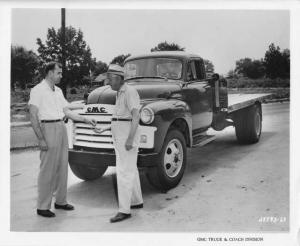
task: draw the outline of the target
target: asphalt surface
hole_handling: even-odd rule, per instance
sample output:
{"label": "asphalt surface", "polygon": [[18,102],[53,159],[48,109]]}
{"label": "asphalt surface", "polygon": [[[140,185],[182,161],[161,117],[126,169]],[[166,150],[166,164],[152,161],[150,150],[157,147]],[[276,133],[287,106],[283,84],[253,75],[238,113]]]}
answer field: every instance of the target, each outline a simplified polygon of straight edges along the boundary
{"label": "asphalt surface", "polygon": [[117,203],[113,183],[115,169],[111,167],[101,179],[91,182],[84,182],[74,176],[70,170],[68,184],[68,200],[77,209],[69,212],[55,210],[57,217],[49,219],[35,215],[36,193],[37,188],[36,184],[39,165],[39,152],[35,150],[11,151],[11,231],[91,231],[170,232],[178,231],[185,232],[252,232],[267,231],[276,232],[289,230],[289,103],[263,104],[263,132],[259,143],[252,145],[239,145],[236,140],[232,126],[221,132],[212,132],[218,136],[215,141],[203,147],[193,148],[188,151],[188,164],[183,179],[177,187],[164,194],[158,192],[150,186],[144,174],[141,172],[141,179],[144,202],[144,209],[132,210],[132,218],[123,222],[114,224],[109,223],[109,218],[117,213]]}

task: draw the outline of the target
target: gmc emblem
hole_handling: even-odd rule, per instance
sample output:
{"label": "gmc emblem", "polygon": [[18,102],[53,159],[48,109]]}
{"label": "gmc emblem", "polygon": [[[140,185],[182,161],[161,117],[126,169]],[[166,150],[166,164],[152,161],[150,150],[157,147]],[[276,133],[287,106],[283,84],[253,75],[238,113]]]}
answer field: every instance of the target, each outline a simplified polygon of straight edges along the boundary
{"label": "gmc emblem", "polygon": [[107,113],[106,109],[103,107],[88,107],[86,113]]}

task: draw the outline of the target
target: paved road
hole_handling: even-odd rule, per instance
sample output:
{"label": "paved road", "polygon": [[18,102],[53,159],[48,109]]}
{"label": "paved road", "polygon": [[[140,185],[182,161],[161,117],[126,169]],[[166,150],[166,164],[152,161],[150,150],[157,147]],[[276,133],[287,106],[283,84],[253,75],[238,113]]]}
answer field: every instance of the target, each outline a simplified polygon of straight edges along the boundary
{"label": "paved road", "polygon": [[[69,202],[76,206],[76,210],[71,212],[56,211],[56,218],[50,219],[35,216],[36,183],[39,161],[39,152],[34,150],[18,151],[11,152],[11,230],[16,231],[139,231],[149,232],[166,231],[170,232],[179,231],[202,232],[209,231],[213,232],[238,231],[252,232],[257,231],[288,231],[289,221],[289,103],[282,104],[268,104],[263,106],[264,121],[261,140],[258,144],[241,146],[237,144],[233,127],[217,134],[217,140],[206,146],[189,150],[188,165],[184,176],[179,186],[165,194],[159,193],[150,186],[142,173],[141,178],[144,201],[144,209],[132,211],[132,219],[116,224],[110,224],[109,219],[117,210],[117,202],[114,194],[113,183],[114,168],[109,168],[104,177],[94,182],[83,182],[69,172],[68,192]],[[281,218],[281,222],[259,221],[263,216],[267,221],[270,217]]]}

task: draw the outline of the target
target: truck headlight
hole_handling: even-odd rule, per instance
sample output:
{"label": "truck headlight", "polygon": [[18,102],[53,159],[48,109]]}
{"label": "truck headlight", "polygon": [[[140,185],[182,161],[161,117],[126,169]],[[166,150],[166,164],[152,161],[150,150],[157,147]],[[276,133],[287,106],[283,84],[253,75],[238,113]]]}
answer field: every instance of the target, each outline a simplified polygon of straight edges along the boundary
{"label": "truck headlight", "polygon": [[145,124],[151,124],[153,122],[154,118],[154,113],[152,109],[148,107],[144,107],[141,112],[140,118],[141,116],[141,121]]}

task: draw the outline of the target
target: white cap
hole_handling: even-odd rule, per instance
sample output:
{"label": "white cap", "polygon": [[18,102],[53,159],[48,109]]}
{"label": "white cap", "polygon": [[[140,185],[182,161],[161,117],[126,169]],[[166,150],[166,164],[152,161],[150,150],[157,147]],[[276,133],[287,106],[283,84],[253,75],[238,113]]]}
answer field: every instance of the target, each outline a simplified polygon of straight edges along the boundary
{"label": "white cap", "polygon": [[124,68],[117,64],[110,64],[108,68],[107,74],[108,73],[119,75],[124,77]]}

